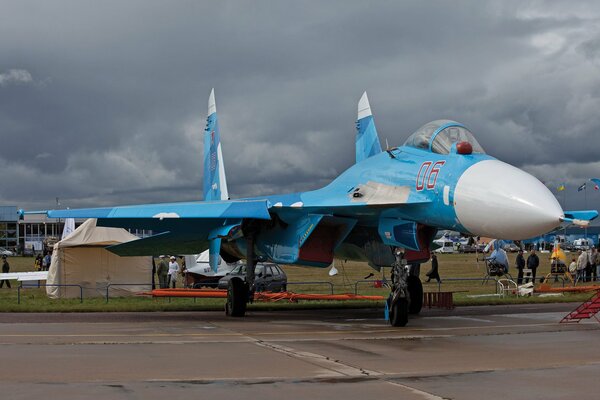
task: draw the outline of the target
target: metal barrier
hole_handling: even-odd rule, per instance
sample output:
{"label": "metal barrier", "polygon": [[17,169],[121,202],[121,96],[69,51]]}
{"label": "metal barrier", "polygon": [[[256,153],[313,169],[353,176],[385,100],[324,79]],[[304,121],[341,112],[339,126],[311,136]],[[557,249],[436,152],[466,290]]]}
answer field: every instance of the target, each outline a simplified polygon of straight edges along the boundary
{"label": "metal barrier", "polygon": [[[73,284],[39,284],[38,288],[39,287],[79,287],[80,291],[80,303],[83,303],[83,288],[81,285]],[[23,289],[24,288],[22,282],[17,289],[18,289],[18,304],[22,303],[21,302],[21,289]]]}
{"label": "metal barrier", "polygon": [[[438,292],[441,292],[441,285],[445,282],[469,281],[481,281],[485,282],[490,279],[483,277],[481,278],[446,278],[438,282]],[[357,295],[358,293],[358,287],[360,284],[369,283],[382,282],[382,286],[388,286],[387,280],[378,279],[376,280],[359,280],[355,282],[354,287],[355,287],[354,294]],[[495,278],[494,280],[496,288],[496,293],[498,293],[498,282]]]}
{"label": "metal barrier", "polygon": [[331,294],[334,294],[334,285],[332,282],[324,281],[316,281],[312,282],[287,282],[287,285],[308,285],[321,284],[325,285],[325,284],[330,286],[330,290]]}
{"label": "metal barrier", "polygon": [[112,286],[149,286],[151,290],[153,285],[152,283],[111,283],[106,286],[106,303],[110,302],[109,301],[109,291]]}
{"label": "metal barrier", "polygon": [[[438,292],[442,291],[441,290],[441,285],[445,282],[472,281],[482,281],[482,284],[486,283],[491,279],[487,276],[480,278],[445,278],[442,280],[438,282]],[[497,293],[499,293],[499,289],[498,280],[494,278],[496,294]]]}
{"label": "metal barrier", "polygon": [[[544,279],[543,282],[544,283],[549,283],[550,280],[554,278],[553,284],[554,283],[558,282],[558,280],[562,281],[562,287],[564,288],[567,281],[564,276],[565,275],[556,275],[558,276],[550,275],[549,273],[550,277],[546,276],[547,277],[541,277]],[[577,282],[575,279],[573,282],[575,287]],[[540,278],[535,278],[538,279],[538,283],[540,280]],[[522,280],[525,281],[525,279]]]}
{"label": "metal barrier", "polygon": [[382,282],[382,286],[388,286],[387,282],[386,280],[378,279],[376,280],[359,280],[355,282],[354,289],[355,287],[354,294],[357,295],[358,295],[358,285],[362,283],[369,283]]}

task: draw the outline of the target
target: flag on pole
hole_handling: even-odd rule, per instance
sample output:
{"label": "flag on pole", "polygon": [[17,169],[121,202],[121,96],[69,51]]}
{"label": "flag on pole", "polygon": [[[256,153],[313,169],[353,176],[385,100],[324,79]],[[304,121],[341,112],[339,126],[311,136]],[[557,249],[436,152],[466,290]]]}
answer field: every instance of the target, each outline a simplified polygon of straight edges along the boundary
{"label": "flag on pole", "polygon": [[557,191],[563,191],[565,190],[565,186],[564,183],[562,183],[557,187]]}
{"label": "flag on pole", "polygon": [[594,190],[600,190],[600,179],[596,178],[591,178],[593,179],[589,179],[594,183]]}
{"label": "flag on pole", "polygon": [[579,186],[577,190],[580,191],[585,190],[586,188],[586,183],[582,184],[581,186]]}

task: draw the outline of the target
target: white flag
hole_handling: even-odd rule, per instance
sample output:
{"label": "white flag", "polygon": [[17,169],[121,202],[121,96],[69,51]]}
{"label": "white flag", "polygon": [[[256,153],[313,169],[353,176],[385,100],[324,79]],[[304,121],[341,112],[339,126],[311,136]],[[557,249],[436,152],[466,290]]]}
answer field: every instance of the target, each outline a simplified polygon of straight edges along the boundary
{"label": "white flag", "polygon": [[74,218],[66,218],[65,220],[64,229],[62,235],[61,240],[63,240],[69,236],[75,229],[75,223]]}

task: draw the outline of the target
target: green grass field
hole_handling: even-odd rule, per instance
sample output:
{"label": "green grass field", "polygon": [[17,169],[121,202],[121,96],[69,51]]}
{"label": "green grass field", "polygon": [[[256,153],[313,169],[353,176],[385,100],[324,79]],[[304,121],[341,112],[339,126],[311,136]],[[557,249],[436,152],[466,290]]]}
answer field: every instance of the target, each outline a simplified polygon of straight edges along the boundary
{"label": "green grass field", "polygon": [[[160,298],[152,298],[145,296],[125,297],[121,298],[111,297],[107,303],[105,298],[99,298],[69,299],[52,300],[47,298],[44,289],[22,289],[20,305],[17,298],[17,281],[11,281],[13,289],[0,288],[0,312],[71,312],[94,311],[158,311],[191,310],[223,310],[224,299]],[[477,261],[475,254],[443,254],[438,257],[442,284],[438,287],[437,283],[424,283],[424,291],[454,291],[455,305],[472,305],[549,302],[583,301],[589,297],[590,293],[576,294],[567,294],[557,297],[532,297],[518,298],[514,296],[499,297],[495,296],[469,297],[480,295],[491,295],[497,292],[494,279],[483,285],[481,281],[454,281],[448,278],[482,278],[485,274],[485,264],[481,261]],[[300,293],[329,293],[330,289],[329,283],[333,284],[334,293],[354,293],[358,288],[358,294],[387,296],[388,292],[387,288],[375,288],[372,282],[365,282],[364,278],[373,273],[369,280],[381,279],[383,273],[373,270],[364,263],[335,261],[339,274],[331,278],[328,274],[329,269],[284,266],[289,282],[288,290]],[[255,303],[250,307],[256,309],[281,308],[344,307],[383,307],[383,302],[364,301],[330,302],[318,302],[282,303]],[[11,265],[11,272],[33,271],[33,257],[10,257],[9,261]],[[541,263],[538,269],[538,278],[547,274],[550,268],[547,254],[539,254]],[[421,265],[421,276],[423,280],[430,267],[430,263]],[[516,254],[509,254],[511,269],[516,280],[516,272],[513,267]],[[295,285],[294,282],[324,282],[305,285]],[[389,268],[384,268],[384,275],[389,279]],[[562,286],[560,281],[552,286]]]}

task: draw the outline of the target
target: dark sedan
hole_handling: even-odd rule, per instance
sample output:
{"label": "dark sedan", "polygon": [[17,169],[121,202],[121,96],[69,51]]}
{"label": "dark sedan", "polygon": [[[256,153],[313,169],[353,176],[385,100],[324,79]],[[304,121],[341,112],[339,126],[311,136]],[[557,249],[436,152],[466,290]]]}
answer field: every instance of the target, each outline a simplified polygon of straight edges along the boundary
{"label": "dark sedan", "polygon": [[[276,264],[257,264],[255,271],[255,286],[257,292],[266,291],[274,292],[287,291],[287,277],[284,271]],[[220,279],[218,283],[218,289],[227,289],[231,278],[236,277],[242,278],[244,281],[246,274],[246,264],[241,264],[225,276]]]}

